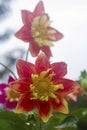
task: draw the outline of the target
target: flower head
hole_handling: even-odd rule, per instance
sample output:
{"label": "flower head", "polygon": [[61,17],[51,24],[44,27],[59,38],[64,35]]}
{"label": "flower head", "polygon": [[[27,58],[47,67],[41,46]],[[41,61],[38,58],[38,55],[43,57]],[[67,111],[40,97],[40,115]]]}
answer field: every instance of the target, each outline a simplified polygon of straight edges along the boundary
{"label": "flower head", "polygon": [[15,81],[13,78],[14,77],[9,76],[8,83],[8,84],[3,83],[1,84],[0,85],[0,103],[3,104],[6,109],[10,109],[10,110],[15,108],[17,104],[19,96],[19,95],[15,90],[10,87],[9,88],[9,83]]}
{"label": "flower head", "polygon": [[50,46],[53,46],[52,41],[56,41],[60,40],[63,36],[61,33],[52,27],[50,26],[51,22],[48,15],[45,13],[44,6],[42,1],[40,1],[36,6],[35,10],[32,12],[26,10],[22,10],[22,20],[24,25],[23,26],[23,27],[14,35],[18,38],[24,41],[25,42],[30,42],[29,49],[31,53],[31,55],[35,57],[36,56],[37,56],[41,49],[49,58],[52,55],[50,50]]}
{"label": "flower head", "polygon": [[67,72],[67,67],[66,63],[62,62],[58,62],[50,64],[49,58],[43,53],[41,53],[37,58],[35,62],[35,64],[22,60],[21,59],[17,61],[17,70],[19,77],[19,79],[15,81],[10,83],[10,86],[19,93],[21,94],[21,95],[17,104],[16,111],[18,113],[27,112],[37,108],[39,115],[44,122],[47,122],[50,117],[52,113],[52,111],[55,111],[64,113],[68,113],[68,104],[65,98],[67,97],[67,95],[73,92],[75,87],[80,85],[75,82],[69,79],[64,78]]}

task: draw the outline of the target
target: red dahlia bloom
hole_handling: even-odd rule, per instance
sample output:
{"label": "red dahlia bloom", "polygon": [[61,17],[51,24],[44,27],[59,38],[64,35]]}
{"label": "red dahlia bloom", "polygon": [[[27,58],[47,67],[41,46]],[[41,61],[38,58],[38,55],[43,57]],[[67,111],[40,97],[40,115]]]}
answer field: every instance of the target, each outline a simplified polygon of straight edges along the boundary
{"label": "red dahlia bloom", "polygon": [[51,22],[48,16],[45,12],[44,10],[44,6],[42,1],[40,1],[36,6],[35,10],[32,12],[26,10],[22,10],[22,20],[24,25],[23,26],[23,27],[14,35],[18,38],[24,41],[25,42],[30,42],[29,49],[30,52],[33,57],[37,56],[41,49],[49,58],[51,55],[50,46],[52,45],[52,41],[56,41],[60,40],[63,36],[60,32],[50,26]]}
{"label": "red dahlia bloom", "polygon": [[64,78],[67,72],[67,65],[63,62],[58,62],[50,64],[49,59],[44,53],[41,53],[37,58],[35,64],[22,60],[21,59],[17,61],[17,70],[19,77],[19,79],[11,83],[11,87],[21,94],[21,98],[20,96],[16,109],[16,111],[17,113],[26,112],[30,111],[34,109],[37,109],[38,112],[40,117],[41,117],[44,122],[48,121],[52,113],[52,111],[55,111],[64,113],[68,113],[68,104],[66,100],[64,99],[66,98],[68,94],[72,93],[77,85],[79,88],[79,85],[75,82],[69,79]]}

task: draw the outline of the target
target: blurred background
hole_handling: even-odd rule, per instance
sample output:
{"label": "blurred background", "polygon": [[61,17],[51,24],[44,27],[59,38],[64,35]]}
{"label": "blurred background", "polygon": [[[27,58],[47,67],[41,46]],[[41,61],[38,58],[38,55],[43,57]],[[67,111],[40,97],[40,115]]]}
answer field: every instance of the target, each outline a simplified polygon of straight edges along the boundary
{"label": "blurred background", "polygon": [[[87,0],[43,0],[45,8],[45,11],[49,14],[50,18],[53,22],[52,21],[52,26],[64,34],[64,38],[58,42],[54,43],[54,47],[50,48],[52,49],[53,56],[51,59],[52,62],[63,61],[67,63],[68,65],[68,72],[67,77],[77,80],[79,76],[81,71],[86,70],[87,70],[87,59],[86,55],[87,51]],[[10,68],[10,69],[15,70],[15,63],[18,58],[25,58],[27,49],[29,45],[20,40],[15,37],[14,34],[19,30],[22,25],[21,14],[21,9],[26,9],[32,11],[33,11],[35,7],[39,0],[12,0],[0,0],[0,62],[4,64]],[[0,65],[0,83],[6,81],[8,78],[8,73],[9,73],[4,67]],[[33,61],[33,58],[29,56],[29,61]]]}

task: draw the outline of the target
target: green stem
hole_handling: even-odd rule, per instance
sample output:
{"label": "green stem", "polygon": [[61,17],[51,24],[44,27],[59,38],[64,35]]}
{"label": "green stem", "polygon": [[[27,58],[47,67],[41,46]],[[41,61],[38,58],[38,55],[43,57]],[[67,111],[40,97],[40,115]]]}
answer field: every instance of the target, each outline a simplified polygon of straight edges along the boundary
{"label": "green stem", "polygon": [[29,49],[29,47],[26,54],[26,59],[25,57],[26,61],[28,61]]}
{"label": "green stem", "polygon": [[42,130],[41,118],[40,120],[39,118],[39,130]]}
{"label": "green stem", "polygon": [[0,63],[3,67],[7,69],[14,77],[16,79],[17,79],[15,75],[11,69],[10,69],[2,63]]}

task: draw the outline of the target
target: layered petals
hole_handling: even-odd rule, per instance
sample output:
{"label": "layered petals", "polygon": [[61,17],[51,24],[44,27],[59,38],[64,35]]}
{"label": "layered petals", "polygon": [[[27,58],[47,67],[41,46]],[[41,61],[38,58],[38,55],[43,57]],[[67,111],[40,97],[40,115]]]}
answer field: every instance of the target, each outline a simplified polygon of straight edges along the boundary
{"label": "layered petals", "polygon": [[[37,58],[35,62],[35,64],[21,60],[18,60],[17,63],[17,69],[19,77],[19,79],[15,81],[10,83],[10,87],[16,91],[21,94],[21,95],[17,104],[16,111],[17,113],[21,113],[30,111],[34,109],[36,109],[41,119],[45,122],[47,122],[51,116],[53,111],[61,112],[62,113],[66,114],[69,112],[68,108],[68,104],[66,100],[67,98],[75,100],[76,97],[77,100],[77,97],[81,92],[79,88],[79,84],[74,81],[73,80],[64,78],[67,72],[67,67],[66,63],[62,62],[58,62],[50,64],[49,58],[43,53],[41,53]],[[73,95],[74,97],[72,97]]]}
{"label": "layered petals", "polygon": [[59,95],[64,96],[65,96],[73,92],[75,88],[76,87],[80,85],[78,83],[74,81],[69,79],[64,78],[62,79],[58,79],[60,80],[55,79],[58,80],[54,83],[59,84],[61,84],[65,87],[63,89],[59,89],[58,92]]}
{"label": "layered petals", "polygon": [[68,94],[67,97],[69,99],[76,102],[78,97],[78,95],[82,94],[83,92],[83,91],[79,84],[76,86],[75,86],[72,92],[73,93]]}
{"label": "layered petals", "polygon": [[17,80],[14,82],[12,82],[9,84],[10,86],[21,94],[29,91],[29,79],[28,81],[28,82],[27,82],[23,80]]}
{"label": "layered petals", "polygon": [[52,27],[50,26],[51,22],[51,21],[47,13],[45,13],[44,5],[42,1],[39,1],[35,8],[33,12],[25,10],[23,10],[21,11],[23,24],[24,24],[19,31],[15,33],[15,36],[25,42],[29,42],[30,43],[29,46],[29,50],[31,54],[33,57],[38,56],[39,52],[41,51],[45,53],[48,57],[51,57],[52,55],[50,48],[52,45],[53,47],[53,41],[57,41],[61,39],[62,39],[63,36],[64,35]]}
{"label": "layered petals", "polygon": [[16,91],[15,93],[13,89],[12,91],[12,87],[11,89],[9,85],[11,82],[15,82],[15,79],[11,76],[9,76],[8,80],[8,84],[0,84],[0,102],[6,109],[11,110],[15,108],[17,104],[18,100],[18,92],[16,96]]}
{"label": "layered petals", "polygon": [[21,96],[18,103],[15,111],[17,112],[15,113],[22,113],[27,112],[33,110],[36,106],[36,102],[34,100],[30,100],[30,94],[29,93],[25,93],[25,94]]}
{"label": "layered petals", "polygon": [[69,112],[68,108],[68,104],[66,100],[63,98],[57,97],[59,98],[55,100],[51,100],[52,107],[53,107],[55,111],[65,113],[63,114],[68,114]]}
{"label": "layered petals", "polygon": [[48,69],[49,68],[50,68],[49,58],[43,53],[41,53],[36,60],[35,64],[36,66],[37,72],[39,73]]}
{"label": "layered petals", "polygon": [[20,60],[17,61],[16,65],[18,74],[20,78],[24,78],[27,77],[25,78],[30,79],[32,73],[36,73],[36,69],[34,65],[34,64],[28,62],[20,59]]}

